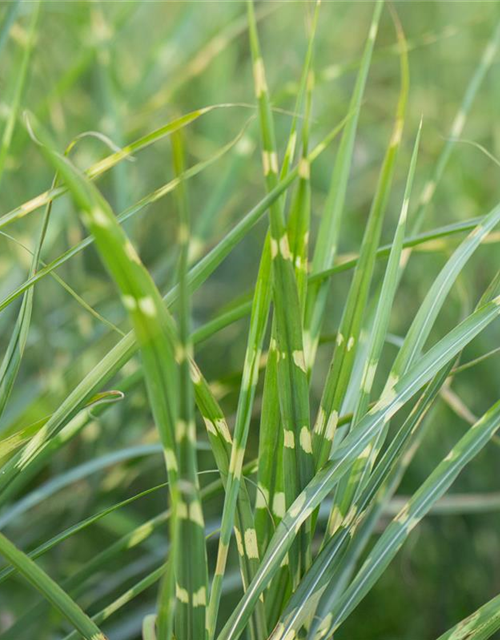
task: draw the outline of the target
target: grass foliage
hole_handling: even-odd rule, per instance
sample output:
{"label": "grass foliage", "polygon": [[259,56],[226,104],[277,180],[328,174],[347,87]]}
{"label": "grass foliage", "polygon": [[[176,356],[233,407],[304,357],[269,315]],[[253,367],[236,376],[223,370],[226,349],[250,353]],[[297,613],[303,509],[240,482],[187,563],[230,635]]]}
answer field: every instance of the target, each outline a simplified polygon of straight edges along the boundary
{"label": "grass foliage", "polygon": [[[492,125],[482,108],[500,44],[500,18],[493,2],[482,22],[470,7],[457,9],[457,24],[432,23],[429,30],[406,31],[428,8],[384,3],[239,3],[53,3],[39,1],[2,3],[0,47],[5,86],[0,147],[2,274],[0,300],[3,357],[0,370],[0,639],[170,640],[370,640],[374,638],[484,640],[500,632],[498,581],[483,578],[474,595],[457,578],[444,585],[438,572],[460,572],[461,553],[480,574],[498,552],[498,532],[484,514],[499,511],[495,489],[500,419],[496,365],[500,282],[495,246],[499,221],[496,154],[462,134],[470,118],[479,132]],[[473,64],[454,81],[456,94],[440,114],[441,98],[422,98],[421,61],[427,48],[452,40],[451,52],[472,29]],[[352,57],[339,64],[329,29],[338,15],[349,40],[337,39]],[[55,26],[61,52],[71,49],[71,62],[40,57]],[[430,591],[449,592],[446,610],[436,619]],[[407,587],[399,557],[419,565]],[[285,47],[294,61],[294,70],[280,68],[278,49]],[[445,496],[460,475],[462,491]],[[446,132],[437,142],[431,128]],[[68,25],[71,47],[61,25]]]}

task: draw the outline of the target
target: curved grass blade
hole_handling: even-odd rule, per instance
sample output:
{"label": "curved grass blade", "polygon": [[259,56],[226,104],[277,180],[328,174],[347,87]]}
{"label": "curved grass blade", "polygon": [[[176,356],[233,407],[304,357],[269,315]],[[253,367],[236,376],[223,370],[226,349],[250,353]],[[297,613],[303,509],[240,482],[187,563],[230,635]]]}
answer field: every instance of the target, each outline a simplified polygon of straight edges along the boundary
{"label": "curved grass blade", "polygon": [[[107,562],[116,558],[128,550],[135,548],[147,540],[168,522],[171,511],[167,510],[148,520],[124,535],[91,559],[77,572],[61,583],[66,592],[79,592],[89,577],[98,573]],[[20,631],[25,630],[29,624],[35,622],[45,610],[45,601],[36,605],[3,634],[4,640],[17,640]],[[222,481],[219,479],[205,486],[201,491],[202,500],[208,500],[220,493],[223,488]],[[245,471],[248,472],[248,464]]]}
{"label": "curved grass blade", "polygon": [[359,553],[380,514],[380,506],[387,491],[385,486],[393,484],[394,475],[398,473],[397,463],[405,454],[431,405],[452,367],[450,362],[426,388],[423,394],[385,453],[354,505],[348,512],[334,534],[330,536],[305,578],[289,602],[278,629],[284,637],[293,630],[298,631],[309,614],[314,612],[314,620],[309,631],[310,635],[314,636],[322,620],[328,615],[337,599],[342,592]]}
{"label": "curved grass blade", "polygon": [[[409,368],[417,361],[426,342],[437,316],[444,304],[447,295],[467,262],[489,233],[500,221],[500,206],[497,206],[481,221],[454,252],[433,282],[406,335],[402,346],[397,355],[390,372],[385,388],[384,393],[390,393],[390,389]],[[388,423],[377,437],[366,456],[367,471],[371,468],[383,445],[388,429]],[[406,264],[403,259],[401,269]]]}
{"label": "curved grass blade", "polygon": [[[131,331],[95,366],[60,405],[49,421],[23,450],[17,454],[3,467],[0,476],[0,505],[5,500],[6,490],[47,446],[51,438],[61,430],[78,412],[136,352],[138,347]],[[218,245],[190,270],[190,291],[196,290],[213,272],[263,216],[271,203],[278,199],[299,174],[297,166],[283,180],[230,231]],[[319,156],[342,129],[347,119],[345,119],[307,156],[311,164]],[[173,288],[165,298],[165,303],[172,304],[177,298],[177,289]]]}
{"label": "curved grass blade", "polygon": [[[94,242],[93,236],[89,235],[57,258],[52,261],[23,283],[0,302],[0,312],[4,309],[23,293],[54,271]],[[180,176],[175,178],[146,196],[117,216],[117,220],[122,223],[128,220],[148,206],[156,202],[176,189],[180,182]],[[194,165],[182,173],[182,179],[187,180],[197,175],[232,149],[241,139],[248,124],[248,122],[235,138],[221,148],[209,159]]]}
{"label": "curved grass blade", "polygon": [[[203,115],[220,108],[229,108],[233,105],[212,105],[191,112],[171,121],[165,125],[127,145],[123,148],[111,154],[89,167],[85,173],[92,180],[107,172],[120,162],[131,157],[135,154],[176,131],[188,125]],[[58,187],[44,192],[24,203],[0,217],[0,228],[4,227],[58,198],[68,190],[64,187]]]}
{"label": "curved grass blade", "polygon": [[[370,536],[389,498],[393,494],[410,462],[425,432],[425,419],[433,403],[453,369],[453,361],[450,361],[432,380],[389,445],[374,471],[364,485],[359,483],[358,496],[350,518],[344,521],[344,529],[339,533],[341,537],[349,535],[352,541],[337,571],[326,589],[317,608],[314,623],[310,632],[313,637],[320,625],[329,615],[337,600],[347,584],[360,553]],[[500,294],[498,273],[479,300],[477,309]],[[320,580],[324,568],[319,566],[317,573]],[[336,560],[331,555],[327,562]]]}
{"label": "curved grass blade", "polygon": [[[315,564],[310,570],[315,573],[311,576],[312,589],[321,596],[310,632],[313,637],[323,619],[327,617],[339,596],[345,588],[361,551],[369,538],[380,515],[387,495],[392,494],[392,489],[400,476],[402,465],[405,469],[409,463],[408,450],[414,445],[417,438],[421,437],[424,421],[453,364],[449,363],[427,386],[414,408],[388,447],[382,459],[364,486],[359,485],[358,494],[353,505],[346,515],[341,525],[324,547],[330,549],[325,554],[323,565]],[[293,616],[299,621],[303,615],[299,601]],[[337,557],[338,549],[347,542],[348,546],[342,559]]]}
{"label": "curved grass blade", "polygon": [[[268,195],[247,214],[228,234],[229,238],[225,238],[215,248],[190,270],[190,281],[191,291],[197,287],[203,281],[198,279],[203,271],[208,268],[214,270],[229,253],[236,243],[242,239],[265,214],[270,203],[280,196],[293,182],[298,177],[299,171],[296,166],[285,179],[280,182],[276,190]],[[41,269],[30,279],[17,288],[0,303],[0,312],[4,309],[26,290],[93,242],[93,236],[89,236]],[[127,220],[148,205],[174,190],[179,183],[178,179],[174,179],[147,196],[118,216],[120,222]],[[236,138],[230,142],[211,158],[188,169],[183,177],[186,180],[196,175],[232,148],[240,140],[246,128],[246,124]],[[310,164],[316,160],[343,128],[348,119],[347,117],[325,137],[313,150],[308,157]],[[194,273],[198,277],[193,284]]]}
{"label": "curved grass blade", "polygon": [[478,224],[455,251],[432,284],[409,329],[403,345],[398,354],[391,372],[391,378],[395,379],[411,366],[420,355],[432,328],[436,318],[444,303],[447,295],[467,262],[488,234],[500,221],[500,206],[497,206]]}
{"label": "curved grass blade", "polygon": [[[162,565],[141,580],[132,587],[128,589],[110,604],[98,613],[92,616],[92,621],[97,624],[102,624],[117,611],[133,600],[136,597],[162,579],[165,576],[166,566]],[[78,634],[73,632],[65,636],[63,640],[78,640]],[[105,640],[104,636],[101,637]]]}
{"label": "curved grass blade", "polygon": [[[24,295],[17,320],[5,354],[0,367],[0,418],[3,413],[17,376],[25,348],[31,320],[34,290],[30,289]],[[48,203],[44,215],[38,241],[35,250],[33,254],[29,274],[31,278],[37,270],[40,259],[41,250],[47,230],[51,212],[51,203]]]}
{"label": "curved grass blade", "polygon": [[[171,321],[158,290],[107,203],[87,177],[77,171],[66,159],[59,156],[45,143],[42,149],[47,158],[65,180],[76,203],[82,210],[83,221],[95,237],[97,248],[106,266],[119,288],[123,303],[130,315],[143,360],[146,383],[150,403],[163,447],[174,516],[171,520],[171,541],[177,551],[175,541],[179,538],[179,555],[171,554],[174,559],[165,579],[173,584],[175,568],[180,571],[174,560],[182,556],[183,540],[177,536],[185,525],[205,530],[201,505],[195,486],[188,482],[188,473],[179,452],[179,441],[188,438],[194,445],[196,441],[194,422],[187,424],[178,420],[178,375],[174,352],[168,334]],[[166,632],[171,634],[174,597],[184,604],[191,601],[205,585],[199,583],[194,590],[180,598],[180,588],[167,590],[168,600],[164,604],[169,614]],[[185,491],[180,491],[179,478],[187,485]]]}
{"label": "curved grass blade", "polygon": [[[140,499],[167,486],[167,483],[163,483],[150,488],[105,509],[68,528],[45,542],[26,554],[30,559],[34,560],[48,552],[48,551],[67,539],[94,524],[111,513]],[[0,584],[16,572],[16,567],[11,567],[0,572]]]}
{"label": "curved grass blade", "polygon": [[72,468],[47,481],[33,491],[29,493],[9,507],[3,512],[0,518],[0,529],[11,524],[13,520],[65,488],[104,469],[122,462],[154,454],[162,454],[161,446],[154,444],[147,445],[137,445],[118,450],[95,458]]}

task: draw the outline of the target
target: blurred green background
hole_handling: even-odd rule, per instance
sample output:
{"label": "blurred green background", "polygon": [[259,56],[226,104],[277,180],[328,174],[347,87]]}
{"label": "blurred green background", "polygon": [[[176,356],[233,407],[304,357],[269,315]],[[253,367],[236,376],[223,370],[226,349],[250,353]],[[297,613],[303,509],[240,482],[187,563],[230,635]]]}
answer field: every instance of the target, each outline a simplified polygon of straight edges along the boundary
{"label": "blurred green background", "polygon": [[[206,251],[264,195],[255,122],[251,71],[244,2],[50,2],[43,2],[20,111],[29,110],[50,127],[61,149],[83,131],[101,132],[119,147],[189,111],[212,104],[233,105],[210,112],[185,130],[189,165],[208,159],[246,127],[244,140],[188,184],[195,229],[194,250]],[[385,575],[337,634],[337,640],[421,640],[435,637],[500,591],[500,514],[494,508],[486,513],[431,515],[416,529]],[[420,193],[446,140],[465,91],[500,16],[498,2],[407,2],[393,3],[409,41],[411,78],[409,112],[383,242],[391,237],[399,207],[414,136],[423,116],[423,134],[415,192]],[[92,316],[50,277],[36,285],[34,314],[21,374],[0,426],[5,434],[50,414],[75,385],[120,338]],[[500,67],[495,60],[483,84],[426,216],[425,230],[484,214],[498,203],[500,140]],[[349,255],[358,249],[392,122],[399,88],[399,65],[394,24],[385,10],[361,115],[340,251]],[[31,548],[73,523],[165,479],[161,455],[152,455],[113,465],[76,482],[19,516],[5,530],[22,548]],[[312,136],[318,142],[346,113],[372,10],[371,2],[324,2],[317,39]],[[282,152],[307,44],[309,2],[257,2],[260,33]],[[118,449],[157,441],[142,385],[88,427],[31,480],[25,494],[70,468]],[[122,533],[165,507],[161,492],[134,503],[56,548],[39,562],[60,581]],[[194,296],[194,321],[196,328],[252,289],[266,227],[262,222]],[[109,172],[98,183],[117,213],[173,178],[169,140],[165,139]],[[175,206],[171,195],[146,208],[125,225],[163,292],[173,282],[175,259]],[[20,119],[16,127],[0,185],[2,215],[48,188],[53,176]],[[236,407],[236,390],[244,352],[247,322],[238,322],[197,348],[197,358],[231,421]],[[129,328],[117,295],[92,246],[60,268],[57,273],[93,308],[124,330]],[[457,239],[415,251],[396,299],[391,326],[394,337],[405,331],[429,286]],[[426,439],[402,483],[399,494],[412,493],[469,425],[441,399],[429,419]],[[160,534],[143,551],[134,551],[99,575],[78,600],[93,613],[125,587],[147,573],[164,555],[164,536]],[[432,340],[473,307],[498,268],[497,235],[470,262],[439,318]],[[0,57],[0,116],[5,124],[13,100],[33,3],[22,2]],[[454,379],[452,390],[477,415],[498,398],[500,366],[495,356]],[[42,258],[49,262],[83,237],[84,231],[68,197],[56,201]],[[454,492],[500,493],[498,442],[492,442],[458,480]],[[10,237],[0,236],[0,299],[26,279],[31,255]],[[138,639],[141,617],[154,607],[156,591],[152,588],[109,620],[105,628],[111,640]],[[0,585],[0,631],[39,598],[19,579]],[[335,143],[313,167],[313,227],[321,214],[335,155]],[[335,332],[350,279],[349,271],[334,277],[325,333]],[[93,136],[79,140],[72,156],[83,169],[108,153],[105,143]],[[4,229],[19,242],[33,248],[41,218],[41,209]],[[464,362],[498,347],[498,328],[495,324],[466,350]],[[5,351],[18,309],[18,301],[0,314],[0,343]],[[315,372],[317,402],[333,345],[325,339]],[[58,638],[53,615],[45,617],[36,630],[37,640]],[[221,504],[215,500],[205,513],[215,529]],[[201,465],[206,471],[215,468],[209,452],[202,452]],[[256,451],[258,421],[250,434],[249,451]],[[386,367],[396,353],[390,345],[386,349]],[[12,5],[1,2],[4,20]]]}

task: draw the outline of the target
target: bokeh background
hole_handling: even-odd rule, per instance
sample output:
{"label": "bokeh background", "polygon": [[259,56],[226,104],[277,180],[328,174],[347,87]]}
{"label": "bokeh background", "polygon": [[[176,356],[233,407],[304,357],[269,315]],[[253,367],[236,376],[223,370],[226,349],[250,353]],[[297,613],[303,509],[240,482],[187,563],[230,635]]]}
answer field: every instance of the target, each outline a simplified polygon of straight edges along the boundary
{"label": "bokeh background", "polygon": [[[83,131],[101,132],[120,147],[182,114],[207,105],[229,104],[204,116],[184,131],[189,165],[208,159],[246,127],[244,140],[188,183],[194,223],[193,260],[211,246],[264,195],[256,129],[250,59],[244,2],[67,2],[43,2],[21,106],[49,126],[61,149]],[[421,640],[435,637],[500,591],[500,449],[494,440],[458,480],[452,491],[477,497],[426,517],[379,582],[336,636],[337,640]],[[468,85],[500,17],[498,2],[406,2],[392,3],[408,39],[411,81],[408,116],[383,241],[392,236],[416,129],[422,116],[423,130],[415,193],[419,193],[433,169]],[[51,414],[81,378],[107,353],[120,337],[92,315],[51,277],[36,284],[34,313],[26,354],[14,392],[0,423],[0,436]],[[424,230],[485,214],[499,202],[500,152],[500,68],[496,59],[481,87],[426,216]],[[386,9],[378,37],[360,120],[340,248],[343,257],[357,252],[393,120],[399,87],[399,64],[393,20]],[[18,515],[4,530],[23,548],[30,549],[76,521],[164,480],[161,454],[132,457],[85,474]],[[317,37],[312,139],[318,142],[346,113],[373,7],[371,2],[324,2]],[[259,27],[282,153],[306,48],[311,5],[306,2],[257,2]],[[65,473],[120,450],[157,442],[143,387],[139,382],[118,404],[96,419],[22,488],[25,495]],[[468,413],[479,414],[498,399],[500,364],[494,356],[454,379],[451,398],[440,399],[429,418],[426,439],[397,492],[411,494],[468,426]],[[123,533],[166,507],[161,491],[122,509],[54,549],[39,562],[60,581]],[[193,297],[196,328],[252,290],[266,226],[263,221]],[[127,221],[126,227],[163,292],[172,284],[176,254],[174,201],[170,194]],[[117,213],[173,178],[170,144],[166,138],[109,172],[98,183]],[[48,188],[53,175],[19,119],[0,184],[0,211],[2,215]],[[197,347],[197,358],[231,421],[234,414],[247,326],[243,319]],[[78,598],[93,613],[161,562],[165,548],[164,531],[98,574]],[[405,332],[429,286],[458,240],[434,242],[414,252],[396,300],[390,325],[394,343]],[[129,328],[120,301],[92,246],[60,267],[58,274],[94,309],[123,330]],[[498,236],[494,234],[467,266],[438,320],[431,342],[473,307],[498,268]],[[0,300],[25,280],[41,219],[40,209],[1,230],[10,236],[0,235]],[[0,57],[0,117],[6,125],[34,3],[22,2]],[[69,198],[56,201],[42,257],[47,263],[85,236]],[[329,335],[335,331],[350,280],[350,272],[335,275],[313,389],[317,401],[332,349]],[[105,628],[111,640],[139,639],[141,618],[155,606],[156,589],[150,589],[109,620]],[[18,578],[0,585],[0,630],[35,603],[39,597]],[[334,143],[313,167],[313,227],[317,227],[328,188],[336,147]],[[79,141],[72,156],[83,169],[109,152],[102,140],[90,136]],[[465,362],[499,346],[496,324],[467,348]],[[18,301],[0,313],[0,347],[5,351],[18,309]],[[36,640],[59,639],[57,618],[51,613],[37,624]],[[221,504],[215,500],[207,509],[207,520],[216,528]],[[200,466],[208,472],[215,467],[209,452],[200,451]],[[227,597],[227,612],[238,595],[237,567],[233,562],[234,594]],[[249,455],[256,450],[258,420],[250,434]],[[397,350],[389,344],[385,354],[387,368]],[[33,628],[18,640],[35,638]],[[0,5],[5,18],[10,3]],[[125,373],[138,366],[132,360]],[[207,472],[203,484],[214,478]]]}

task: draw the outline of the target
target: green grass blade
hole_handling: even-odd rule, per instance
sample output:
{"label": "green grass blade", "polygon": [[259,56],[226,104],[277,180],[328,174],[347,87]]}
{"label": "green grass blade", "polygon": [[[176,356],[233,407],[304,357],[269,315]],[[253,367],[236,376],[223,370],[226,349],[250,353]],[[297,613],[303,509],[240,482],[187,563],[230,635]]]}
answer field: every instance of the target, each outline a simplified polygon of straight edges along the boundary
{"label": "green grass blade", "polygon": [[475,228],[455,251],[434,281],[418,311],[407,334],[403,345],[394,363],[391,373],[391,380],[395,379],[411,366],[420,355],[433,326],[436,318],[444,303],[447,295],[467,262],[489,233],[500,221],[500,206],[496,206]]}
{"label": "green grass blade", "polygon": [[[162,444],[170,485],[170,494],[175,516],[172,520],[171,533],[172,544],[177,538],[177,531],[183,528],[183,524],[205,530],[201,505],[196,490],[186,479],[187,471],[183,465],[184,461],[179,454],[179,442],[184,439],[196,442],[194,422],[188,424],[178,421],[178,376],[174,352],[167,332],[172,330],[171,321],[158,290],[107,203],[90,181],[80,173],[65,159],[55,153],[45,144],[42,148],[49,161],[65,180],[76,203],[83,211],[83,220],[95,237],[97,247],[121,294],[123,303],[130,315],[143,360],[149,399]],[[198,592],[204,588],[202,583],[190,592],[185,591],[186,597],[176,597],[184,604],[198,600]],[[167,607],[169,614],[173,609],[173,594],[170,589]],[[189,485],[187,490],[181,493],[178,486],[179,478]],[[166,628],[171,633],[172,620],[170,615]],[[178,556],[182,558],[182,537]],[[177,593],[186,588],[181,585]]]}
{"label": "green grass blade", "polygon": [[[268,319],[271,296],[271,268],[270,241],[267,237],[264,246],[254,294],[247,345],[237,412],[226,489],[226,496],[222,514],[220,540],[218,548],[216,569],[212,584],[208,614],[208,630],[210,639],[214,637],[222,589],[222,582],[225,571],[230,540],[235,518],[236,504],[239,491],[244,456],[258,377],[260,360]],[[258,560],[259,556],[255,527],[243,530],[235,529],[240,554]],[[258,638],[267,635],[263,616],[259,616]]]}
{"label": "green grass blade", "polygon": [[[259,435],[259,450],[258,489],[256,496],[256,509],[255,522],[258,542],[261,553],[266,549],[273,523],[269,515],[270,510],[276,522],[280,520],[284,512],[285,506],[283,471],[283,431],[280,421],[278,386],[278,358],[276,332],[276,322],[273,322],[270,345],[268,350]],[[295,103],[295,108],[280,175],[282,179],[287,174],[295,153],[297,134],[297,123],[302,103],[305,102],[302,135],[301,162],[303,170],[299,171],[298,186],[292,202],[288,225],[288,233],[292,258],[295,269],[299,299],[303,305],[307,282],[308,245],[310,210],[310,170],[307,160],[314,74],[312,66],[315,37],[319,15],[320,2],[316,2],[300,84]]]}
{"label": "green grass blade", "polygon": [[217,640],[235,640],[242,632],[253,607],[257,599],[279,568],[281,562],[293,542],[299,528],[309,517],[313,511],[332,490],[344,474],[351,468],[352,464],[368,443],[414,394],[426,384],[476,336],[500,314],[500,299],[496,298],[470,315],[428,351],[375,406],[362,420],[355,431],[348,434],[333,456],[315,476],[308,486],[298,497],[289,509],[278,527],[259,568],[259,572],[233,613]]}
{"label": "green grass blade", "polygon": [[[17,376],[25,348],[31,320],[34,290],[30,289],[24,295],[18,317],[16,323],[0,368],[0,417],[3,413],[6,405],[9,398]],[[29,274],[31,278],[34,275],[38,268],[42,246],[44,241],[51,213],[51,203],[48,203],[43,218],[39,238],[32,259]]]}
{"label": "green grass blade", "polygon": [[321,467],[329,456],[336,430],[338,418],[346,393],[353,368],[374,269],[376,251],[379,241],[404,125],[409,86],[409,73],[405,39],[400,28],[397,35],[401,48],[401,86],[391,138],[384,158],[363,239],[358,260],[338,331],[336,345],[325,384],[318,414],[314,428],[313,447],[317,469]]}
{"label": "green grass blade", "polygon": [[[364,50],[361,64],[352,96],[349,110],[355,114],[348,123],[342,137],[334,167],[328,195],[321,221],[310,271],[314,274],[332,267],[336,253],[346,194],[351,165],[359,114],[373,51],[374,44],[383,7],[383,1],[377,0],[374,9],[368,36]],[[325,308],[327,293],[327,289],[324,283],[318,282],[309,289],[304,322],[304,329],[307,365],[309,370],[314,360]]]}
{"label": "green grass blade", "polygon": [[12,101],[10,106],[9,113],[0,144],[0,182],[3,176],[6,162],[10,148],[19,111],[28,75],[30,58],[34,48],[36,36],[36,29],[40,10],[41,2],[37,1],[34,5],[31,16],[28,34],[25,44],[20,65],[14,76],[15,83]]}
{"label": "green grass blade", "polygon": [[[169,122],[165,125],[145,135],[121,149],[110,154],[87,169],[86,175],[93,180],[107,172],[121,162],[133,156],[140,151],[169,136],[174,132],[190,124],[202,116],[220,108],[231,108],[225,105],[212,105],[191,112]],[[58,198],[68,190],[64,187],[58,187],[44,192],[24,203],[0,217],[0,229]]]}
{"label": "green grass blade", "polygon": [[15,0],[9,3],[6,9],[5,14],[0,30],[0,54],[1,54],[5,45],[8,40],[10,30],[16,18],[20,8],[20,0]]}
{"label": "green grass blade", "polygon": [[[391,311],[398,284],[400,263],[407,216],[415,172],[421,131],[420,127],[416,137],[405,189],[401,211],[379,298],[373,326],[371,330],[367,350],[367,356],[352,422],[353,429],[365,414],[368,408],[374,379],[379,363],[388,330]],[[363,482],[363,473],[364,463],[369,454],[368,449],[355,464],[349,477],[344,479],[345,485],[341,491],[341,500],[338,506],[339,515],[343,518],[348,512],[358,484]],[[330,533],[334,532],[335,524],[332,518],[329,529]]]}
{"label": "green grass blade", "polygon": [[[294,181],[300,173],[296,166],[285,179],[280,182],[276,190],[267,196],[248,213],[233,229],[225,239],[190,270],[190,286],[196,288],[200,282],[199,278],[201,272],[208,268],[214,270],[236,245],[265,214],[270,203],[280,196]],[[16,289],[0,302],[0,312],[4,309],[29,288],[88,246],[93,243],[93,236],[89,236],[41,269],[31,278]],[[155,202],[175,189],[180,182],[177,178],[172,180],[142,199],[136,204],[130,207],[118,216],[119,222],[124,222],[147,206]],[[186,171],[183,180],[193,177],[209,166],[232,148],[241,138],[245,130],[246,125],[233,140],[223,147],[213,156],[207,160],[194,165]],[[316,146],[308,157],[309,162],[314,162],[343,128],[348,119],[344,119],[341,123]],[[54,192],[49,191],[44,194],[42,199],[44,203],[50,201],[47,195]]]}
{"label": "green grass blade", "polygon": [[500,596],[496,596],[476,611],[439,637],[438,640],[464,640],[465,637],[468,640],[486,640],[500,629]]}
{"label": "green grass blade", "polygon": [[[425,419],[432,405],[453,369],[453,361],[450,361],[432,380],[389,445],[369,478],[359,484],[358,492],[354,507],[349,518],[344,519],[342,529],[337,537],[344,540],[348,535],[351,541],[347,551],[324,593],[316,611],[314,624],[311,630],[313,637],[321,624],[329,615],[347,582],[361,551],[373,530],[385,505],[399,483],[412,458],[412,452],[416,451],[424,433]],[[494,298],[500,293],[498,273],[479,301],[477,309]],[[335,560],[336,549],[332,547],[335,540],[331,540],[332,551],[323,564],[316,568],[315,587],[321,579],[327,566]],[[307,599],[307,594],[297,594]]]}
{"label": "green grass blade", "polygon": [[500,402],[498,402],[464,435],[446,457],[436,468],[420,488],[411,498],[384,532],[350,586],[339,600],[329,618],[319,631],[318,638],[330,636],[340,625],[373,585],[401,547],[411,531],[427,513],[436,500],[445,493],[465,466],[474,458],[489,441],[500,426]]}
{"label": "green grass blade", "polygon": [[74,626],[85,640],[106,640],[105,636],[101,633],[98,627],[80,608],[57,583],[52,580],[45,572],[23,553],[16,548],[4,535],[0,533],[0,552],[17,570],[27,580]]}
{"label": "green grass blade", "polygon": [[[428,232],[412,235],[406,238],[403,243],[403,248],[411,248],[420,246],[444,238],[451,238],[456,235],[472,230],[483,220],[484,216],[469,219],[467,221],[455,223],[434,229]],[[357,265],[358,256],[341,262],[332,268],[309,276],[309,281],[312,282],[328,278],[336,274],[352,269]],[[377,250],[377,259],[388,257],[393,244],[389,244],[381,247]]]}
{"label": "green grass blade", "polygon": [[[284,492],[289,505],[298,493],[306,486],[313,474],[313,463],[311,442],[308,383],[303,350],[301,312],[296,278],[292,262],[288,236],[281,203],[277,201],[270,206],[270,242],[273,278],[273,298],[276,323],[277,346],[279,354],[278,363],[279,401],[284,434],[284,473],[288,476]],[[247,4],[249,17],[250,43],[254,72],[254,86],[259,109],[264,174],[268,191],[274,190],[278,184],[278,160],[273,123],[263,61],[260,49],[252,0],[248,0]],[[296,568],[291,568],[295,581],[299,578],[300,569],[307,564],[307,545],[303,538]]]}
{"label": "green grass blade", "polygon": [[[31,551],[27,553],[28,557],[33,560],[37,559],[62,542],[90,526],[98,522],[103,518],[119,509],[129,505],[135,501],[167,486],[166,482],[139,493],[99,512],[72,526],[48,540]],[[16,572],[16,567],[11,567],[0,572],[0,584]]]}
{"label": "green grass blade", "polygon": [[[117,611],[121,609],[138,596],[163,578],[165,573],[166,567],[162,565],[147,576],[121,594],[118,598],[92,617],[92,620],[97,624],[102,624]],[[73,632],[65,636],[63,640],[78,640],[78,634]]]}
{"label": "green grass blade", "polygon": [[461,136],[468,116],[475,98],[482,83],[493,62],[500,45],[500,22],[499,22],[484,50],[483,55],[467,87],[460,106],[451,126],[450,133],[436,163],[432,176],[425,185],[420,198],[419,205],[414,217],[412,232],[417,233],[420,229],[426,214],[427,208],[444,173],[456,142]]}
{"label": "green grass blade", "polygon": [[[200,526],[190,518],[180,518],[179,529],[180,542],[176,582],[177,603],[176,610],[176,633],[179,638],[203,638],[206,632],[205,628],[206,604],[208,592],[208,573],[204,526]],[[187,191],[184,181],[180,177],[180,183],[176,191],[179,214],[178,230],[179,262],[179,310],[178,331],[179,337],[177,358],[179,365],[179,412],[177,430],[183,425],[187,433],[195,426],[194,413],[194,394],[191,379],[190,359],[193,349],[191,338],[191,304],[187,276],[188,272],[189,244],[191,225]],[[179,469],[179,478],[181,498],[186,505],[190,513],[201,504],[197,471],[196,448],[196,437],[181,437],[178,443]],[[176,132],[172,139],[175,174],[179,178],[185,171],[184,145],[180,132]],[[163,622],[159,614],[158,626],[161,631]],[[189,594],[188,598],[181,597],[181,594]],[[164,628],[169,629],[166,623]]]}
{"label": "green grass blade", "polygon": [[[62,582],[61,586],[69,593],[79,592],[89,577],[97,573],[110,561],[122,555],[128,550],[136,548],[148,539],[168,522],[171,511],[167,510],[144,522],[121,537],[88,561],[83,568]],[[3,635],[6,640],[16,640],[20,632],[29,624],[36,621],[45,610],[45,602],[41,602],[29,611],[7,631]],[[219,494],[223,488],[221,480],[217,480],[202,488],[201,493],[202,500],[207,500]]]}
{"label": "green grass blade", "polygon": [[[0,504],[6,497],[5,491],[47,445],[51,438],[61,430],[77,413],[138,350],[132,331],[116,345],[87,375],[61,404],[49,421],[32,440],[27,447],[13,457],[2,469],[0,476]],[[242,219],[224,238],[218,245],[190,270],[190,283],[191,291],[196,290],[224,260],[253,227],[264,215],[271,203],[277,200],[298,175],[298,167],[294,168],[283,181]],[[311,164],[320,155],[345,125],[346,118],[312,150],[308,157]],[[177,298],[177,288],[173,288],[165,298],[166,304],[172,304]]]}
{"label": "green grass blade", "polygon": [[[67,262],[94,242],[93,236],[88,236],[67,251],[40,269],[0,302],[0,311],[4,309],[23,293]],[[169,181],[140,200],[135,204],[129,207],[117,216],[118,222],[123,223],[169,194],[175,191],[180,183],[181,175]],[[245,126],[235,138],[221,148],[208,159],[194,165],[183,172],[182,179],[186,181],[196,176],[226,154],[241,140],[247,125]]]}

